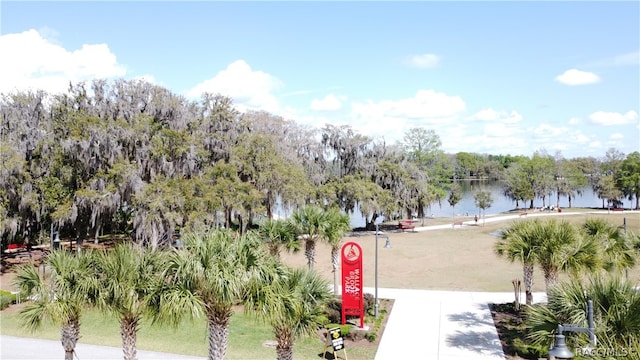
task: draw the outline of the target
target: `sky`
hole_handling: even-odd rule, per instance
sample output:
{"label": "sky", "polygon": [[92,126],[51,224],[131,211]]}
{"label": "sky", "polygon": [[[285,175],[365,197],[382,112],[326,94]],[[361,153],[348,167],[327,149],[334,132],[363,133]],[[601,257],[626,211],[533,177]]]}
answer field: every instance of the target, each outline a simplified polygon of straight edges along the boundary
{"label": "sky", "polygon": [[535,2],[507,1],[320,2],[300,1],[221,2],[217,1],[177,2],[2,1],[0,5],[0,92],[7,94],[17,90],[44,89],[51,93],[65,92],[70,83],[95,79],[142,78],[196,101],[205,91],[230,96],[239,110],[263,110],[306,126],[349,125],[359,133],[387,143],[399,142],[411,129],[419,127],[435,131],[446,153],[464,152],[531,156],[536,150],[569,158],[588,156],[602,158],[611,147],[626,154],[640,149],[640,2],[539,1]]}

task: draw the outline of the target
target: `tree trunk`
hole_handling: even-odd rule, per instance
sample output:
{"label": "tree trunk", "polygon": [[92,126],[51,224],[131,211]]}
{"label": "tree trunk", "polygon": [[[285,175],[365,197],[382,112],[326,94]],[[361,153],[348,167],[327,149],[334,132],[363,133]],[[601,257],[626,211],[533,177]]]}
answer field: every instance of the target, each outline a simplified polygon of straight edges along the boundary
{"label": "tree trunk", "polygon": [[534,283],[534,279],[533,275],[534,273],[534,265],[524,264],[523,267],[523,280],[525,285],[526,303],[528,305],[532,305],[533,300],[532,289]]}
{"label": "tree trunk", "polygon": [[122,346],[125,360],[133,360],[137,359],[136,340],[138,327],[138,323],[139,319],[134,317],[135,318],[125,318],[121,320],[121,326]]}
{"label": "tree trunk", "polygon": [[265,203],[266,213],[268,219],[271,220],[273,219],[273,212],[272,207],[273,203],[272,198],[272,191],[269,190],[266,195],[265,199]]}
{"label": "tree trunk", "polygon": [[79,338],[79,318],[73,318],[65,325],[61,329],[61,343],[65,351],[65,360],[72,360],[75,352],[75,347]]}
{"label": "tree trunk", "polygon": [[548,269],[544,269],[545,282],[547,298],[548,298],[550,289],[558,284],[558,270],[554,268],[550,268]]}
{"label": "tree trunk", "polygon": [[334,295],[338,295],[339,294],[338,283],[338,278],[339,256],[339,248],[333,248],[332,246],[331,254],[332,262],[332,266],[334,285]]}
{"label": "tree trunk", "polygon": [[230,309],[225,309],[220,314],[213,311],[209,311],[207,316],[208,320],[209,342],[209,351],[208,360],[223,360],[225,357],[228,344],[229,322],[231,311]]}
{"label": "tree trunk", "polygon": [[276,330],[276,339],[278,343],[276,347],[277,357],[278,360],[293,360],[293,340],[291,330],[286,328],[280,328]]}
{"label": "tree trunk", "polygon": [[307,262],[309,270],[313,270],[313,266],[315,261],[315,239],[310,238],[305,240],[305,257],[307,258],[308,262]]}

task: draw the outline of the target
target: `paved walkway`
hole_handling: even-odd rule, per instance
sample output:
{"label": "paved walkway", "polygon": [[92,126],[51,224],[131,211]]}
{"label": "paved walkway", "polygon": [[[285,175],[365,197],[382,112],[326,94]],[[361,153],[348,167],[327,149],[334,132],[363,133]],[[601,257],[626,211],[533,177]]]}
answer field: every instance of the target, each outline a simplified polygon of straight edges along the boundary
{"label": "paved walkway", "polygon": [[[395,299],[394,305],[375,358],[377,360],[397,359],[462,360],[501,359],[505,358],[491,315],[488,304],[492,302],[499,303],[514,301],[514,293],[503,293],[391,289],[378,289],[379,298],[390,298]],[[533,298],[542,299],[544,295],[536,292]],[[365,288],[365,292],[374,293],[374,288]]]}
{"label": "paved walkway", "polygon": [[[64,359],[65,354],[60,341],[27,338],[8,336],[0,336],[0,359],[5,360],[55,360]],[[123,359],[123,353],[122,348],[116,347],[101,346],[84,344],[80,342],[76,346],[74,360],[119,360]],[[201,360],[205,358],[165,353],[137,350],[137,358],[140,360]]]}

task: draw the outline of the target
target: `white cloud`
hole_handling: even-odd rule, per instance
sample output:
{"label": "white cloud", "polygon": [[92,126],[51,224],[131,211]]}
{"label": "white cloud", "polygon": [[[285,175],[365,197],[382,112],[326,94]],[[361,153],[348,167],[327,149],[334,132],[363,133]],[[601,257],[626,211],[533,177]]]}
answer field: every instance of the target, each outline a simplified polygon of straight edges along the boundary
{"label": "white cloud", "polygon": [[515,111],[508,112],[504,111],[497,111],[491,108],[482,109],[471,117],[472,120],[489,121],[498,121],[501,123],[517,123],[522,121],[522,115]]}
{"label": "white cloud", "polygon": [[543,138],[551,138],[556,139],[567,132],[568,128],[564,127],[555,127],[548,124],[540,124],[533,129],[533,135]]}
{"label": "white cloud", "polygon": [[219,72],[212,78],[204,81],[188,91],[187,96],[192,97],[200,97],[204,92],[215,93],[219,93],[234,99],[234,104],[241,111],[249,109],[267,111],[273,113],[279,113],[280,109],[277,99],[272,93],[283,85],[277,78],[267,73],[258,70],[254,71],[244,60],[238,60],[226,66],[227,68]]}
{"label": "white cloud", "polygon": [[136,80],[141,80],[150,83],[159,85],[158,81],[157,81],[153,75],[149,74],[138,76],[133,78]]}
{"label": "white cloud", "polygon": [[575,86],[576,85],[584,85],[597,83],[601,81],[600,77],[594,73],[590,72],[583,71],[575,69],[571,69],[566,71],[562,74],[557,76],[555,80],[565,85]]}
{"label": "white cloud", "polygon": [[604,67],[625,66],[629,66],[640,65],[640,50],[636,50],[636,51],[618,55],[598,60],[585,65],[585,66],[596,67]]}
{"label": "white cloud", "polygon": [[624,138],[624,135],[620,133],[614,133],[610,135],[610,139],[613,140],[620,140]]}
{"label": "white cloud", "polygon": [[[451,123],[459,118],[460,114],[465,110],[465,102],[459,97],[436,92],[432,90],[419,90],[415,96],[403,99],[391,100],[355,102],[351,104],[350,124],[361,134],[377,138],[384,137],[385,141],[393,142],[402,139],[406,131],[414,127],[427,127],[432,128]],[[435,132],[440,133],[440,129],[436,127]]]}
{"label": "white cloud", "polygon": [[79,49],[70,51],[40,35],[38,31],[32,29],[21,33],[6,34],[0,36],[0,53],[4,55],[0,56],[0,92],[9,92],[15,90],[40,89],[53,93],[65,92],[70,82],[88,81],[97,78],[123,77],[126,73],[125,67],[117,62],[116,56],[110,50],[106,44],[85,44]]}
{"label": "white cloud", "polygon": [[574,141],[578,144],[584,144],[590,141],[590,137],[589,137],[581,132],[577,130],[573,136]]}
{"label": "white cloud", "polygon": [[631,124],[635,123],[638,117],[638,115],[635,111],[631,110],[623,114],[614,112],[610,112],[598,111],[589,115],[591,123],[599,125],[609,126]]}
{"label": "white cloud", "polygon": [[570,118],[568,122],[570,126],[571,125],[580,125],[582,122],[583,121],[579,118],[573,117],[571,118]]}
{"label": "white cloud", "polygon": [[405,60],[405,64],[406,64],[412,67],[421,68],[432,68],[438,66],[440,62],[441,58],[440,56],[433,54],[423,54],[419,55],[408,56]]}
{"label": "white cloud", "polygon": [[342,109],[342,103],[340,98],[333,94],[327,94],[324,98],[320,99],[313,99],[310,106],[311,110],[318,111],[336,111]]}
{"label": "white cloud", "polygon": [[615,66],[638,65],[640,64],[640,50],[637,50],[637,51],[625,54],[618,55],[614,57],[613,56],[613,61],[612,61]]}

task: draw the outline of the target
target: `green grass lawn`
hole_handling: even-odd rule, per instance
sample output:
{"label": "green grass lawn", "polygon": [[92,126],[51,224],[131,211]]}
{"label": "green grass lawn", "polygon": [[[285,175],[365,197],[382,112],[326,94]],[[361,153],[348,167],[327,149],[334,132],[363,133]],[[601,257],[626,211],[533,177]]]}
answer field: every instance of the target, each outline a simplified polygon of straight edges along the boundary
{"label": "green grass lawn", "polygon": [[[192,321],[185,321],[177,328],[143,323],[138,335],[137,344],[139,350],[146,350],[203,357],[207,357],[208,349],[206,322],[203,318]],[[273,334],[270,327],[241,312],[236,312],[231,319],[227,359],[245,360],[250,359],[276,359],[276,349],[262,345],[264,342],[274,340]],[[90,344],[121,347],[121,341],[118,322],[112,317],[106,316],[95,310],[89,310],[82,316],[80,333],[81,337],[80,342]],[[20,326],[17,313],[15,309],[0,312],[0,334],[21,337],[33,337],[54,340],[60,340],[60,329],[50,324],[44,324],[42,328],[33,334]],[[318,359],[324,349],[324,345],[318,336],[297,341],[294,347],[294,358],[299,359]],[[376,347],[347,348],[349,359],[374,359]]]}
{"label": "green grass lawn", "polygon": [[[206,358],[208,354],[208,345],[206,319],[184,320],[176,329],[172,326],[142,322],[137,339],[137,349],[195,356]],[[256,359],[276,359],[275,347],[265,346],[265,342],[273,343],[275,339],[271,327],[250,315],[245,314],[240,307],[231,318],[228,349],[226,358],[247,360]],[[106,315],[95,309],[88,309],[81,318],[80,343],[117,347],[121,347],[119,323],[114,316]],[[0,335],[46,339],[60,341],[60,328],[44,321],[42,327],[34,332],[29,331],[21,326],[18,311],[27,304],[23,302],[22,304],[14,305],[0,312]],[[319,336],[315,336],[299,339],[294,344],[294,359],[319,359],[325,347]],[[364,341],[347,349],[349,358],[356,360],[374,359],[378,346]],[[3,277],[4,282],[8,279]]]}

